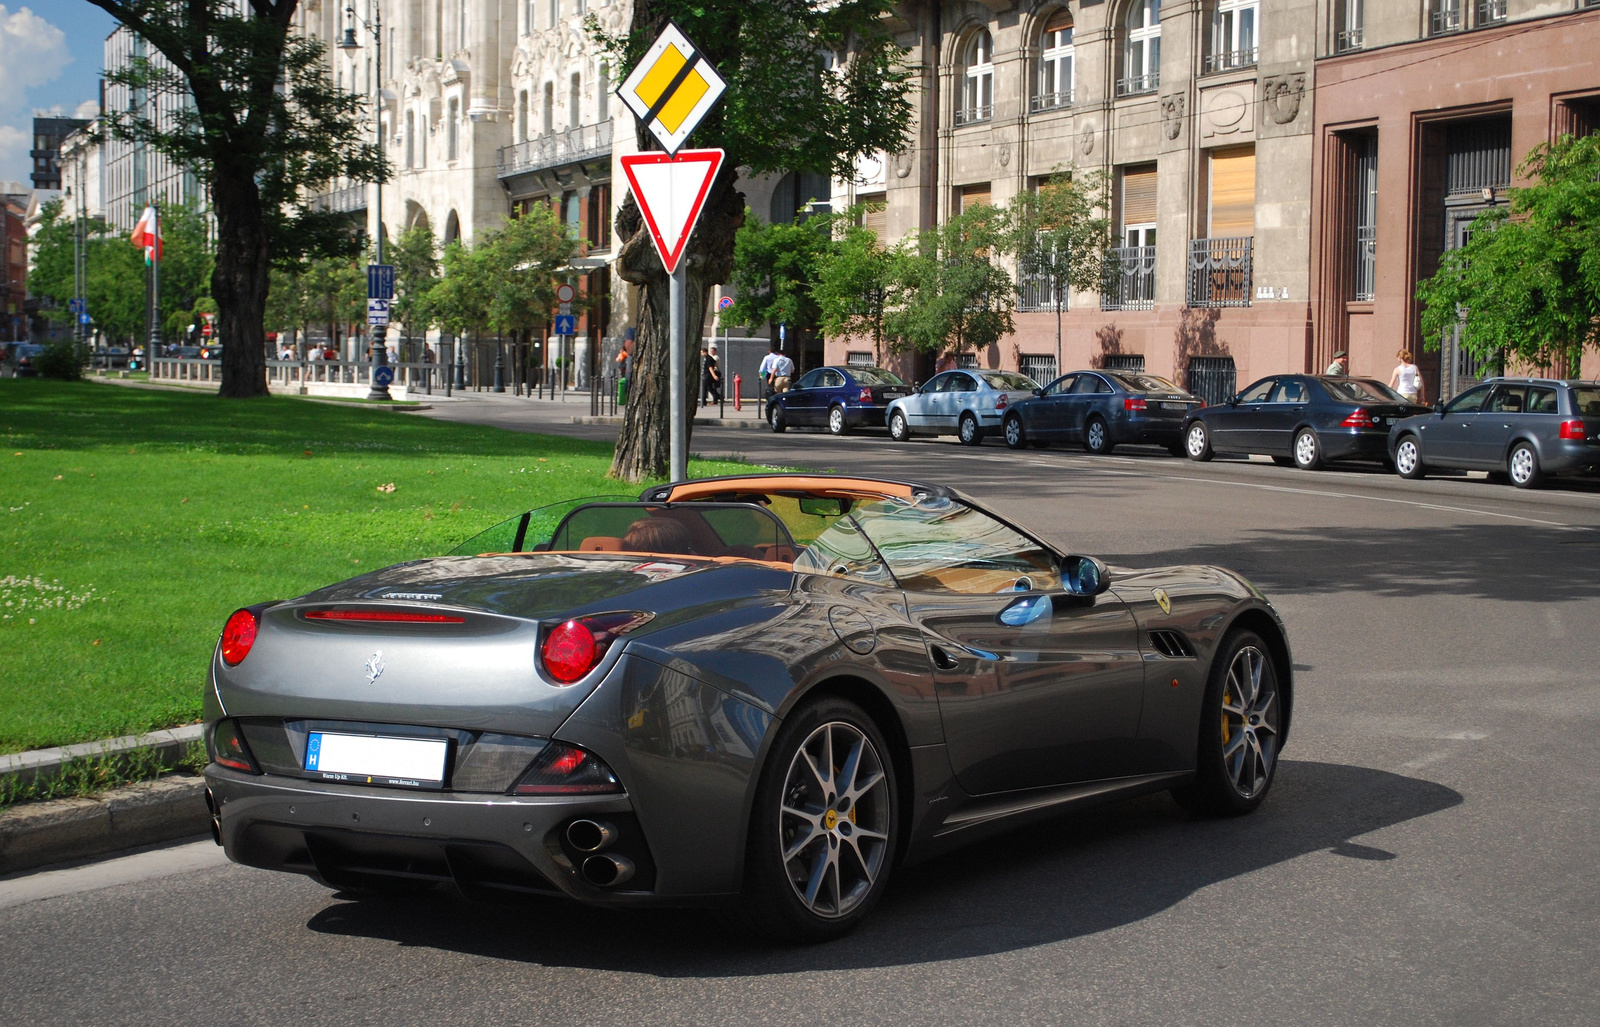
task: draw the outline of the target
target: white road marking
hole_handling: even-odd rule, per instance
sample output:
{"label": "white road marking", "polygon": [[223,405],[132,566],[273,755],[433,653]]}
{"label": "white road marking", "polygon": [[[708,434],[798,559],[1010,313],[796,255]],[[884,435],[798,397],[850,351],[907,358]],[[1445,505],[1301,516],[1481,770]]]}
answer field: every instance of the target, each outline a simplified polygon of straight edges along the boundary
{"label": "white road marking", "polygon": [[0,909],[46,899],[204,870],[225,864],[227,860],[223,850],[209,838],[201,841],[147,851],[70,868],[29,872],[0,879]]}

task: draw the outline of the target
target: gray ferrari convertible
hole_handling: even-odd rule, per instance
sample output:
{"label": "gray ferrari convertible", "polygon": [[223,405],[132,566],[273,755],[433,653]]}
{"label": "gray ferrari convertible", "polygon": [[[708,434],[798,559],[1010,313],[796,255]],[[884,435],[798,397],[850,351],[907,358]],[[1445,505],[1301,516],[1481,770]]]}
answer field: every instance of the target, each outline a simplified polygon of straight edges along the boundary
{"label": "gray ferrari convertible", "polygon": [[895,867],[1065,809],[1164,789],[1196,813],[1248,813],[1267,795],[1290,724],[1292,663],[1282,622],[1264,596],[1240,576],[1211,566],[1111,571],[1091,556],[1062,553],[950,488],[839,476],[761,475],[691,481],[650,488],[638,499],[584,499],[521,514],[443,557],[388,567],[292,600],[247,606],[229,617],[212,660],[205,702],[206,776],[216,838],[237,863],[305,874],[339,890],[394,894],[449,884],[470,897],[562,896],[597,905],[721,904],[752,927],[775,937],[814,941],[844,934],[874,907]]}

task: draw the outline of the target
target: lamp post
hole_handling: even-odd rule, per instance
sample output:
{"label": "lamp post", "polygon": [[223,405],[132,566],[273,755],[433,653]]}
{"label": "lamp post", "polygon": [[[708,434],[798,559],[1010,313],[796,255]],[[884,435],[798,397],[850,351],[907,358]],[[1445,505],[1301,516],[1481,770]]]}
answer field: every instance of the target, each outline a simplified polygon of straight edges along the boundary
{"label": "lamp post", "polygon": [[[381,157],[383,153],[382,96],[382,41],[381,6],[373,1],[370,7],[372,18],[370,22],[358,16],[352,2],[345,7],[346,27],[337,49],[349,52],[362,48],[355,31],[358,23],[371,34],[375,44],[374,71],[372,76],[374,125]],[[369,374],[370,388],[366,399],[384,401],[392,400],[387,384],[380,382],[380,368],[387,368],[386,339],[388,326],[386,318],[373,328],[369,350],[370,368]],[[383,185],[383,169],[376,178],[375,213],[376,217],[375,250],[376,264],[384,264]]]}

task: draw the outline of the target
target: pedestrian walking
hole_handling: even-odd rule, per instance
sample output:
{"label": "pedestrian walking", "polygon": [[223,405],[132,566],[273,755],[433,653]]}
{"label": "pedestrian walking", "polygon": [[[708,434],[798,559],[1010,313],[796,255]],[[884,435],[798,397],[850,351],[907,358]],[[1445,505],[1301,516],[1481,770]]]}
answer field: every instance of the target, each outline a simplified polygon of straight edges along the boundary
{"label": "pedestrian walking", "polygon": [[702,349],[701,407],[711,404],[720,404],[722,400],[722,384],[717,357],[717,347],[713,342],[708,349]]}
{"label": "pedestrian walking", "polygon": [[758,368],[758,377],[762,384],[763,392],[763,398],[769,398],[775,394],[773,375],[773,370],[780,353],[780,341],[773,340],[770,346],[769,353],[764,356]]}
{"label": "pedestrian walking", "polygon": [[1331,376],[1349,376],[1347,351],[1341,350],[1334,353],[1333,358],[1325,373]]}
{"label": "pedestrian walking", "polygon": [[1402,349],[1397,355],[1400,362],[1391,376],[1390,386],[1410,403],[1422,403],[1422,382],[1420,369],[1413,361],[1413,354],[1408,349]]}

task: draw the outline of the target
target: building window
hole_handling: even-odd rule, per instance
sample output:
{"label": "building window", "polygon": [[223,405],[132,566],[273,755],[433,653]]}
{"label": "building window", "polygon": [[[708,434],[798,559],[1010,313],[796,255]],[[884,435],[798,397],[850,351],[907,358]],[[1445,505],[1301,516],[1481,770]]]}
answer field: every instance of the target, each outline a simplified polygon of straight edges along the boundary
{"label": "building window", "polygon": [[554,118],[554,87],[552,82],[545,82],[543,89],[542,114],[542,133],[547,136],[553,134]]}
{"label": "building window", "polygon": [[414,157],[414,113],[408,110],[405,115],[404,168],[409,169],[413,167]]}
{"label": "building window", "polygon": [[1160,0],[1133,0],[1126,17],[1123,62],[1123,77],[1117,82],[1117,92],[1120,97],[1154,92],[1160,85]]}
{"label": "building window", "polygon": [[1205,58],[1205,72],[1219,72],[1255,66],[1258,58],[1258,0],[1220,0],[1214,10],[1211,52]]}
{"label": "building window", "polygon": [[518,95],[515,135],[517,142],[527,141],[529,137],[528,117],[529,113],[529,99],[527,90],[521,90]]}
{"label": "building window", "polygon": [[1237,373],[1233,358],[1228,357],[1192,357],[1186,370],[1186,388],[1210,406],[1224,404],[1237,393]]}
{"label": "building window", "polygon": [[887,241],[887,212],[886,193],[873,193],[871,194],[858,194],[856,198],[858,203],[863,205],[859,224],[874,233],[880,245]]}
{"label": "building window", "polygon": [[453,161],[459,159],[459,98],[450,98],[448,105],[447,134],[447,159]]}
{"label": "building window", "polygon": [[1462,30],[1461,0],[1429,0],[1429,35],[1438,35],[1456,32]]}
{"label": "building window", "polygon": [[1478,0],[1475,9],[1475,27],[1484,27],[1501,23],[1507,19],[1507,0]]}
{"label": "building window", "polygon": [[547,28],[555,28],[559,22],[560,5],[559,0],[548,0],[547,11]]}
{"label": "building window", "polygon": [[1335,33],[1334,52],[1339,53],[1360,49],[1363,45],[1364,0],[1342,0],[1339,6],[1338,26]]}
{"label": "building window", "polygon": [[1058,375],[1055,355],[1032,354],[1022,354],[1019,361],[1019,370],[1041,386],[1051,383]]}
{"label": "building window", "polygon": [[1208,237],[1192,240],[1189,251],[1186,302],[1190,307],[1248,307],[1251,298],[1255,189],[1255,154],[1253,145],[1211,151],[1208,163]]}
{"label": "building window", "polygon": [[990,120],[993,114],[993,84],[992,39],[987,31],[979,30],[969,40],[965,53],[963,85],[961,95],[961,104],[956,113],[955,122],[957,126]]}
{"label": "building window", "polygon": [[1145,369],[1145,358],[1143,354],[1118,353],[1108,353],[1102,355],[1100,365],[1102,369],[1110,371],[1122,371],[1143,373]]}
{"label": "building window", "polygon": [[609,113],[610,73],[609,64],[603,61],[598,66],[598,82],[596,94],[596,124],[602,124],[609,121]]}
{"label": "building window", "polygon": [[847,351],[846,367],[855,368],[869,368],[873,366],[873,354],[869,351]]}
{"label": "building window", "polygon": [[1070,14],[1063,10],[1052,14],[1041,35],[1037,94],[1033,97],[1032,106],[1034,112],[1068,107],[1073,103],[1074,67],[1075,51],[1073,39],[1073,24]]}
{"label": "building window", "polygon": [[1355,212],[1353,295],[1355,301],[1373,301],[1375,292],[1375,257],[1377,202],[1378,137],[1368,134],[1357,141],[1354,184]]}
{"label": "building window", "polygon": [[568,110],[570,127],[576,128],[581,122],[581,73],[573,73],[569,80],[569,98]]}
{"label": "building window", "polygon": [[1102,310],[1150,309],[1154,302],[1157,199],[1157,178],[1155,164],[1126,168],[1122,174],[1122,227],[1120,235],[1121,246],[1112,248],[1107,255],[1105,282],[1102,293]]}
{"label": "building window", "polygon": [[588,229],[587,236],[592,250],[608,250],[612,242],[611,186],[608,182],[592,185],[588,199]]}

